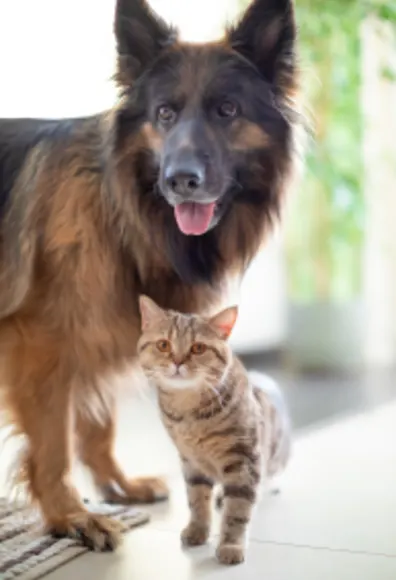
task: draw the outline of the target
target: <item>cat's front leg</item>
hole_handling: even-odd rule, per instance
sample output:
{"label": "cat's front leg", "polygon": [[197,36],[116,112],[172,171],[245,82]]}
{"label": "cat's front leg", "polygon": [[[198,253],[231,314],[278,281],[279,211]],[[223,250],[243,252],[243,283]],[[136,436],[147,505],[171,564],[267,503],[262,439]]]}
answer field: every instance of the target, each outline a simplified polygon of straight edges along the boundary
{"label": "cat's front leg", "polygon": [[224,473],[223,512],[220,539],[216,552],[217,559],[224,564],[238,564],[244,561],[248,537],[248,528],[257,499],[258,495],[260,479],[260,468],[259,461],[253,463],[250,461],[245,464],[239,460],[225,467]]}
{"label": "cat's front leg", "polygon": [[192,466],[188,461],[183,459],[183,471],[187,489],[187,493],[190,512],[190,520],[188,525],[182,532],[181,537],[182,543],[186,546],[196,546],[204,544],[208,539],[210,531],[211,517],[211,500],[214,481]]}

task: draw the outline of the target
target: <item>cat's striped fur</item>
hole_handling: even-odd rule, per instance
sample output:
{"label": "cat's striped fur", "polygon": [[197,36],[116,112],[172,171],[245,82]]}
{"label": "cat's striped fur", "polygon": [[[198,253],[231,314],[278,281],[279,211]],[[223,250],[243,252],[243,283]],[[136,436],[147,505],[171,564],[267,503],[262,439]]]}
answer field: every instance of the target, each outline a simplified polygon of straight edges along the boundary
{"label": "cat's striped fur", "polygon": [[216,483],[222,484],[223,492],[223,517],[217,556],[222,563],[233,564],[244,561],[247,538],[247,530],[258,495],[259,486],[263,476],[276,474],[286,465],[290,447],[290,427],[283,399],[276,385],[269,379],[255,373],[250,377],[241,362],[232,352],[227,340],[236,318],[236,308],[229,309],[210,319],[163,310],[144,296],[141,300],[143,333],[138,346],[139,359],[144,372],[157,389],[162,419],[180,454],[186,484],[191,515],[190,522],[181,535],[185,545],[199,545],[206,541],[210,532],[212,490]]}

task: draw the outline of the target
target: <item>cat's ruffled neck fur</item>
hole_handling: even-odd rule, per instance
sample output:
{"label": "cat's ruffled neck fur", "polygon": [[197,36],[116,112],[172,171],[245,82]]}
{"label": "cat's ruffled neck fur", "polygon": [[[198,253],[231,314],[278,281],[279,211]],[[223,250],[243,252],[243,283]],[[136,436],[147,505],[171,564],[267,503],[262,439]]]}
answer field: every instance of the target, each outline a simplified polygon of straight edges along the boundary
{"label": "cat's ruffled neck fur", "polygon": [[231,398],[237,398],[244,391],[250,388],[247,374],[243,366],[237,358],[233,357],[231,363],[227,368],[219,382],[209,382],[205,380],[200,381],[197,379],[194,386],[182,388],[177,384],[177,379],[174,379],[175,385],[172,389],[172,379],[167,381],[157,380],[156,385],[159,399],[169,408],[175,412],[181,414],[193,414],[202,411],[206,411],[210,413],[211,408],[215,408]]}

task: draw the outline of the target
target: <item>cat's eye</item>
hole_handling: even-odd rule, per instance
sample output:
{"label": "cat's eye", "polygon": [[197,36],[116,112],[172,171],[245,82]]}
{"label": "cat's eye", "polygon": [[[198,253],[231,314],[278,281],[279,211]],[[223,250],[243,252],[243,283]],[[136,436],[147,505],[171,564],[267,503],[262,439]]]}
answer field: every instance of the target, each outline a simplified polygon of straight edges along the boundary
{"label": "cat's eye", "polygon": [[157,348],[160,352],[166,353],[170,353],[171,351],[171,343],[168,341],[170,340],[162,339],[160,340],[158,340],[156,344]]}
{"label": "cat's eye", "polygon": [[196,355],[200,355],[204,353],[207,349],[207,347],[206,345],[202,343],[197,342],[193,344],[191,348],[191,353]]}

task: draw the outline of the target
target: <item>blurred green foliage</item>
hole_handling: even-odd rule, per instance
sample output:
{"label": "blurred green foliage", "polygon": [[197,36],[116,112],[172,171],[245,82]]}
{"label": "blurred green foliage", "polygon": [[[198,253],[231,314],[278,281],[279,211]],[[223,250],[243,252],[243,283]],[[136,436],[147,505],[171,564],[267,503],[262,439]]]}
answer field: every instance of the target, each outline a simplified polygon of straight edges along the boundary
{"label": "blurred green foliage", "polygon": [[[309,104],[308,116],[312,121],[312,142],[309,143],[302,186],[295,198],[286,231],[287,264],[290,300],[302,302],[352,299],[360,294],[362,275],[362,253],[364,238],[365,205],[364,201],[362,148],[363,140],[363,119],[360,101],[361,79],[361,24],[370,14],[396,24],[396,0],[387,2],[371,0],[296,0],[296,9],[300,35],[301,82],[304,102]],[[391,77],[393,71],[388,71],[387,78]]]}

